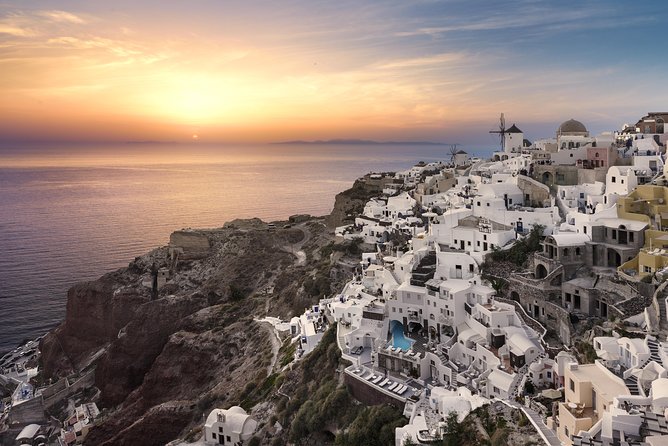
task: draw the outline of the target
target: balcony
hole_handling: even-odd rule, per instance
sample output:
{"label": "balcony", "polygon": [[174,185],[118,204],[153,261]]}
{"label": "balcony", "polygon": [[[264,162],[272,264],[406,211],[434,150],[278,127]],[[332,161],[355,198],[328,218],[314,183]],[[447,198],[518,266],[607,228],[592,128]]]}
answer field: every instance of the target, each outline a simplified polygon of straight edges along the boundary
{"label": "balcony", "polygon": [[417,322],[421,322],[421,318],[418,312],[413,311],[409,311],[408,314],[407,319],[408,321]]}

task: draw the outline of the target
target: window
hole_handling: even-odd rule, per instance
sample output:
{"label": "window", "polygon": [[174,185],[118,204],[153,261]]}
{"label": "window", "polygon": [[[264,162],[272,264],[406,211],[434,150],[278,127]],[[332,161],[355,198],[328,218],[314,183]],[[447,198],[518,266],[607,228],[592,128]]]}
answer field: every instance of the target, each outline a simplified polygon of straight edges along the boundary
{"label": "window", "polygon": [[617,237],[617,230],[613,229],[612,232],[612,239],[615,239],[616,241]]}
{"label": "window", "polygon": [[621,179],[621,184],[624,184],[624,179]]}
{"label": "window", "polygon": [[571,294],[569,293],[565,293],[565,301],[569,303],[571,302]]}
{"label": "window", "polygon": [[230,436],[226,436],[226,438],[227,442],[231,442],[231,437]]}
{"label": "window", "polygon": [[616,177],[614,176],[611,177],[611,182],[614,183],[616,183]]}
{"label": "window", "polygon": [[471,244],[471,241],[467,241],[467,245],[470,246],[471,246],[472,242]]}
{"label": "window", "polygon": [[634,233],[632,232],[628,232],[628,237],[630,242],[634,242]]}
{"label": "window", "polygon": [[[580,247],[576,247],[575,252],[575,253],[578,257],[579,255],[580,257],[581,251]],[[585,229],[586,231],[586,228]]]}
{"label": "window", "polygon": [[223,428],[221,425],[219,428],[219,433],[223,433]]}
{"label": "window", "polygon": [[481,206],[481,202],[479,200],[477,203],[477,206]]}
{"label": "window", "polygon": [[574,392],[575,390],[575,384],[573,380],[572,379],[568,380],[570,381],[569,386],[570,386],[570,390]]}
{"label": "window", "polygon": [[215,440],[217,437],[216,433],[212,433],[212,438]]}
{"label": "window", "polygon": [[598,151],[595,155],[596,158],[599,158],[599,154]]}

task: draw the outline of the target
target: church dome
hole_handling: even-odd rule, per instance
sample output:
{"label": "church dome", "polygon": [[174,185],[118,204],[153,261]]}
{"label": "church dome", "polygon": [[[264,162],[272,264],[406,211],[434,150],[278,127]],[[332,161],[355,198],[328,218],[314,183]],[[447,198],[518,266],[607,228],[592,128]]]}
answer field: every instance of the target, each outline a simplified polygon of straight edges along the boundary
{"label": "church dome", "polygon": [[557,135],[572,134],[585,134],[589,133],[584,124],[574,119],[570,119],[562,123],[559,127],[557,131]]}

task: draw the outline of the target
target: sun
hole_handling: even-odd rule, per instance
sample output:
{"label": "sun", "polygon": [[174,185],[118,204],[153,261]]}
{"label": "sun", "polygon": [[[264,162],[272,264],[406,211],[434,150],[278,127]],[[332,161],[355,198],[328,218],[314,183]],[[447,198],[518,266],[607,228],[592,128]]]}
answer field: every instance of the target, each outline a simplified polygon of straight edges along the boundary
{"label": "sun", "polygon": [[199,135],[197,134],[193,134],[192,137],[193,140],[197,140],[199,139]]}

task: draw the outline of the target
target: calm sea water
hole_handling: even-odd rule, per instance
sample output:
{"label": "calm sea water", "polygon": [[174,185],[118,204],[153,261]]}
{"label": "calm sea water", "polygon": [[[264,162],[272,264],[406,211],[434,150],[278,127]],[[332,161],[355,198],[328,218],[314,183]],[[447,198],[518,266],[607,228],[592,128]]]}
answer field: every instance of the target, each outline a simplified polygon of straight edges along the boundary
{"label": "calm sea water", "polygon": [[223,146],[143,144],[122,144],[114,146],[0,146],[0,353],[13,348],[24,339],[38,336],[59,323],[64,317],[67,289],[78,281],[94,279],[106,272],[126,265],[135,257],[167,243],[171,232],[184,227],[217,227],[234,218],[259,217],[265,220],[282,219],[297,213],[323,215],[330,212],[336,194],[350,186],[353,180],[370,171],[390,171],[406,169],[419,160],[430,161],[449,158],[449,148],[439,146],[317,145]]}

